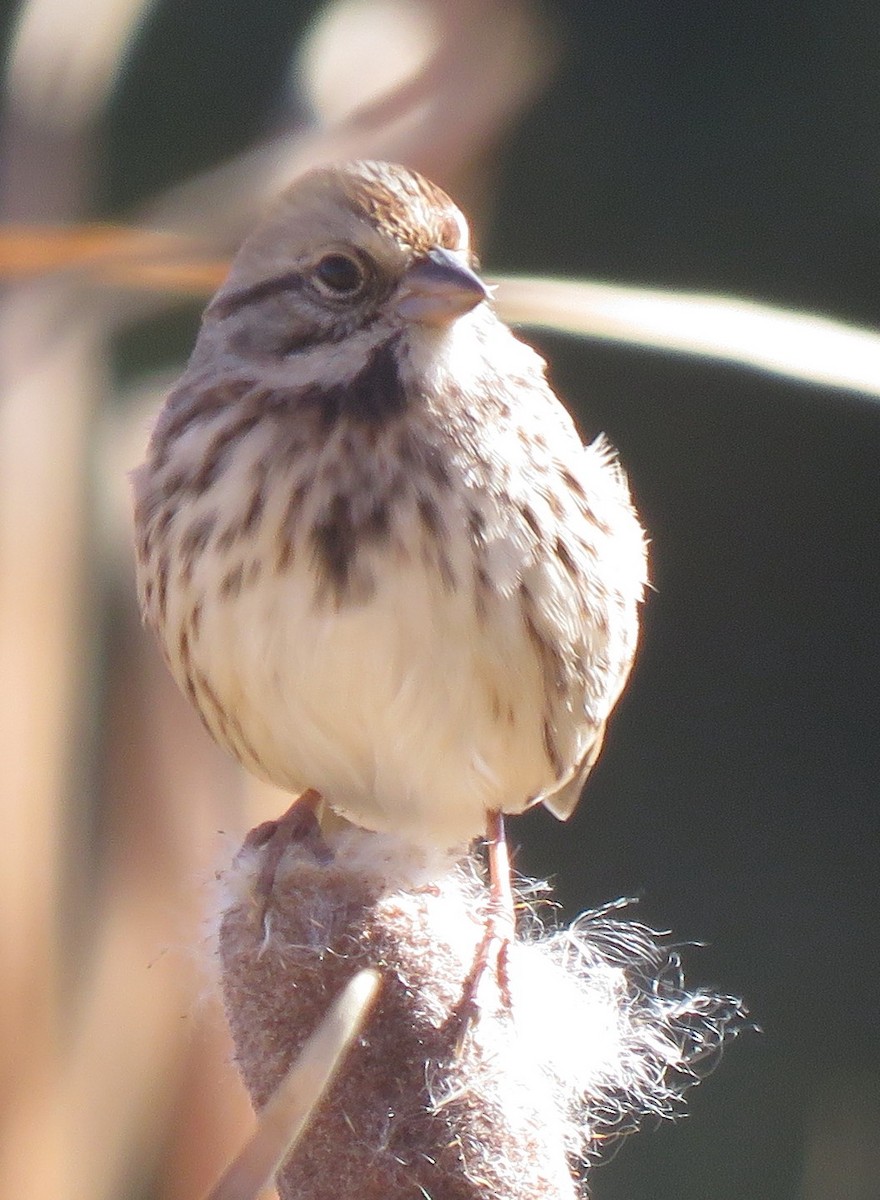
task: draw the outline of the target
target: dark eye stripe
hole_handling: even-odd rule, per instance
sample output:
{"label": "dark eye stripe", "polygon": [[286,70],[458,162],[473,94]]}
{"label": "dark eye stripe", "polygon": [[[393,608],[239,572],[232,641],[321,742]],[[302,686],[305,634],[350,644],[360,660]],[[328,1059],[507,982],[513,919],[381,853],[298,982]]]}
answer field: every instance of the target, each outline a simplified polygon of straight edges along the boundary
{"label": "dark eye stripe", "polygon": [[292,271],[231,292],[217,300],[210,306],[209,312],[214,316],[224,319],[252,303],[257,302],[274,295],[286,292],[296,292],[303,288],[303,275],[299,272]]}

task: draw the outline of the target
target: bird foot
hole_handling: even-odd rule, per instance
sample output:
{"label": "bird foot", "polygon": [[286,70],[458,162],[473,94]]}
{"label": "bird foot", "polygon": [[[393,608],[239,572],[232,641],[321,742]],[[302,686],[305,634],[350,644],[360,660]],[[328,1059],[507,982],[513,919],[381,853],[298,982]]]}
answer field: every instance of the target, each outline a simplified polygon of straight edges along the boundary
{"label": "bird foot", "polygon": [[295,800],[280,818],[263,822],[248,833],[243,844],[246,849],[262,849],[260,868],[253,889],[253,898],[260,923],[266,933],[268,913],[277,872],[282,858],[289,846],[296,844],[309,847],[320,862],[327,863],[334,857],[322,834],[318,817],[321,795],[313,789],[309,789]]}
{"label": "bird foot", "polygon": [[482,1007],[480,995],[486,981],[493,975],[502,1010],[509,1014],[513,1009],[510,976],[510,954],[515,938],[515,913],[511,879],[511,872],[502,813],[489,813],[487,838],[489,854],[490,884],[484,931],[477,948],[473,965],[464,982],[461,1002],[458,1008],[458,1018],[463,1026],[457,1043],[461,1047],[469,1031],[478,1020]]}

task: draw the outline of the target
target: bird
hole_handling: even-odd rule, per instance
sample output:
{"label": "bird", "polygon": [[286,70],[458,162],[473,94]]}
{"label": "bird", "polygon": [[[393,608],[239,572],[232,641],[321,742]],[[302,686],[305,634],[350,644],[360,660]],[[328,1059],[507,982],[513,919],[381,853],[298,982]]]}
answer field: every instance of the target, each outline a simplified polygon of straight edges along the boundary
{"label": "bird", "polygon": [[292,793],[300,822],[322,802],[355,824],[446,851],[488,835],[493,896],[512,906],[503,817],[541,803],[561,820],[572,814],[633,661],[648,570],[646,540],[623,469],[603,435],[586,444],[547,380],[546,362],[500,320],[472,249],[467,219],[442,189],[401,164],[359,161],[317,167],[294,181],[243,245],[204,315],[189,363],[163,405],[133,483],[139,597],[145,622],[155,631],[171,672],[214,738],[255,775]]}

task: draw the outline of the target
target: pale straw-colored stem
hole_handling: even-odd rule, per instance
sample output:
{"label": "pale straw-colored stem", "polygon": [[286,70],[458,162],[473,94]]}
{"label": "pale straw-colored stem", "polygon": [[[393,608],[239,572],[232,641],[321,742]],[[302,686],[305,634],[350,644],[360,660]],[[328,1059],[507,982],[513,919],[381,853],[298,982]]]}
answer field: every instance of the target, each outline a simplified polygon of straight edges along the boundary
{"label": "pale straw-colored stem", "polygon": [[307,1042],[285,1077],[260,1112],[255,1132],[209,1194],[206,1200],[252,1200],[270,1182],[307,1128],[309,1118],[329,1085],[353,1039],[361,1028],[378,991],[379,977],[376,971],[367,969],[357,972],[334,1002],[323,1021]]}

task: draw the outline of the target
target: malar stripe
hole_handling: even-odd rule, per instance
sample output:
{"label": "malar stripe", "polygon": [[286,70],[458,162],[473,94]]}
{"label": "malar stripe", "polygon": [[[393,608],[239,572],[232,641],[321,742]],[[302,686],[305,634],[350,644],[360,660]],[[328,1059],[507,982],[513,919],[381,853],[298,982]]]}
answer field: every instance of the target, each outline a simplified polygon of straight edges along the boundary
{"label": "malar stripe", "polygon": [[391,338],[373,351],[363,368],[350,380],[327,386],[314,383],[295,396],[296,403],[310,406],[318,411],[325,429],[330,430],[342,419],[365,424],[381,424],[403,413],[407,407],[408,396],[400,376],[397,355],[397,338]]}

